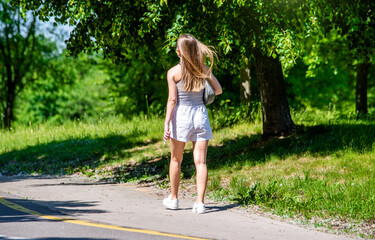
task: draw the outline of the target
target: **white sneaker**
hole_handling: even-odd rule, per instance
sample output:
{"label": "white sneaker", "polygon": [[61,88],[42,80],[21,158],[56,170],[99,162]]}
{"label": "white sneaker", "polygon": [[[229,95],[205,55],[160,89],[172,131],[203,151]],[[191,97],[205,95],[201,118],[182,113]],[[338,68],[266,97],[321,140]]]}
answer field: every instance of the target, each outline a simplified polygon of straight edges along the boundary
{"label": "white sneaker", "polygon": [[172,209],[174,210],[178,209],[179,205],[179,203],[178,199],[173,199],[172,201],[171,196],[170,194],[167,199],[166,197],[163,201],[163,205],[168,209]]}
{"label": "white sneaker", "polygon": [[194,213],[202,214],[205,213],[205,204],[201,203],[194,203],[194,205],[192,211]]}

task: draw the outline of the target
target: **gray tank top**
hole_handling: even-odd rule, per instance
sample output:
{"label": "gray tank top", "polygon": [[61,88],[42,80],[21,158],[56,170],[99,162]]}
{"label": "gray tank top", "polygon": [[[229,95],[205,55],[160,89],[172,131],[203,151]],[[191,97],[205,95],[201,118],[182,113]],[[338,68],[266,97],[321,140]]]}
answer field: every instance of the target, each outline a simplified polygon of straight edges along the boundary
{"label": "gray tank top", "polygon": [[181,80],[176,84],[177,86],[177,104],[181,105],[192,106],[199,105],[203,105],[203,93],[204,89],[203,89],[199,92],[189,92],[182,90],[182,80]]}

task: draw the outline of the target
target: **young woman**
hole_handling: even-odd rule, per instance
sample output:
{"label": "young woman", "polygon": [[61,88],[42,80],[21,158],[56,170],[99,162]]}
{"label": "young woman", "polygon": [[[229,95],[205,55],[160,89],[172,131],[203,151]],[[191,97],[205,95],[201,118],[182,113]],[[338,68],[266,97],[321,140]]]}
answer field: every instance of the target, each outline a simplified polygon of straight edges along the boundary
{"label": "young woman", "polygon": [[[188,34],[182,34],[177,41],[177,54],[180,59],[180,63],[169,70],[167,76],[169,95],[165,122],[164,127],[164,140],[170,139],[171,153],[170,170],[169,168],[171,191],[171,195],[163,201],[163,205],[169,209],[178,209],[179,204],[178,197],[178,192],[181,170],[181,165],[183,158],[183,153],[186,142],[192,141],[193,145],[193,153],[196,170],[197,184],[197,199],[193,207],[193,212],[200,213],[205,213],[204,197],[208,178],[206,159],[208,142],[213,136],[208,117],[207,110],[203,102],[203,91],[206,79],[208,80],[217,95],[222,93],[221,85],[212,73],[212,70],[215,52],[192,36]],[[204,60],[205,56],[209,58],[211,64],[210,68],[205,65]]]}

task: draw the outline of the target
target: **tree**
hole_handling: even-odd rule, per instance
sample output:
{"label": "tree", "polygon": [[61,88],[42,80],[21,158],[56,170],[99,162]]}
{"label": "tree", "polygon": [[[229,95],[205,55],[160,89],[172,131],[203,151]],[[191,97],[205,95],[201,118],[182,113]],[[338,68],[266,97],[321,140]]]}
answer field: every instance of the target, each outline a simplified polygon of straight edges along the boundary
{"label": "tree", "polygon": [[51,122],[60,123],[67,120],[91,118],[97,119],[114,113],[114,107],[109,92],[109,85],[106,81],[108,75],[104,72],[107,68],[103,66],[106,61],[102,60],[102,56],[81,54],[75,59],[66,56],[66,51],[64,51],[54,58],[49,60],[48,64],[49,68],[45,70],[44,76],[36,79],[33,83],[26,86],[23,90],[17,97],[15,109],[15,118],[18,123],[30,124],[31,123],[36,124],[47,121]]}
{"label": "tree", "polygon": [[228,67],[241,64],[244,58],[255,58],[257,79],[261,97],[263,117],[263,136],[276,136],[289,134],[295,127],[291,117],[285,91],[282,62],[285,70],[288,66],[291,49],[288,45],[284,44],[303,21],[303,1],[294,0],[290,1],[281,0],[221,1],[200,1],[196,0],[186,1],[138,1],[134,2],[121,0],[88,2],[63,0],[46,2],[41,0],[32,1],[20,0],[23,9],[32,10],[42,19],[47,19],[52,16],[61,23],[71,23],[75,28],[67,42],[69,51],[74,56],[83,51],[89,52],[103,49],[104,56],[112,59],[117,62],[126,61],[126,56],[142,46],[155,46],[154,43],[163,41],[167,38],[167,43],[164,47],[167,51],[173,48],[177,37],[184,32],[188,32],[207,43],[218,46],[222,54],[228,54],[234,57],[225,61]]}
{"label": "tree", "polygon": [[115,103],[116,113],[126,117],[131,117],[135,114],[162,114],[165,109],[165,102],[167,101],[168,89],[158,89],[165,83],[166,73],[165,69],[173,66],[178,60],[177,56],[165,54],[156,47],[140,47],[140,48],[127,56],[129,62],[115,65],[108,61],[104,70],[108,75],[107,82],[110,87],[109,91]]}
{"label": "tree", "polygon": [[[339,1],[339,2],[331,0],[320,0],[316,1],[311,1],[310,10],[311,8],[311,30],[313,40],[316,44],[308,56],[309,60],[310,68],[314,68],[316,62],[329,60],[332,65],[342,64],[347,68],[355,68],[356,74],[356,91],[355,95],[356,99],[356,110],[357,114],[365,114],[368,112],[367,107],[367,87],[369,67],[374,63],[375,47],[375,28],[373,27],[375,18],[375,2],[370,0]],[[338,54],[342,55],[346,54],[344,63],[337,61]]]}
{"label": "tree", "polygon": [[27,85],[34,81],[37,77],[43,75],[43,68],[46,66],[45,57],[50,56],[54,48],[54,44],[48,41],[40,35],[36,35],[36,18],[31,16],[31,20],[27,21],[22,17],[18,7],[12,6],[5,1],[0,1],[0,94],[0,104],[3,114],[2,124],[4,128],[10,128],[14,118],[14,105],[16,97],[22,90]]}

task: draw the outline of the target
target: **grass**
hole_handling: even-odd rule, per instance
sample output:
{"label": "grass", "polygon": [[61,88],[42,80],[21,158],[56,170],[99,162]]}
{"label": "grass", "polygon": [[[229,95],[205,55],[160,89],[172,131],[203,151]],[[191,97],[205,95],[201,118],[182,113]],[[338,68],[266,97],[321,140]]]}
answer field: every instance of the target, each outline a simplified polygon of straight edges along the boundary
{"label": "grass", "polygon": [[85,172],[89,173],[98,170],[108,165],[123,164],[134,161],[141,161],[148,156],[164,154],[161,152],[151,150],[146,146],[153,145],[162,138],[162,119],[150,119],[134,118],[131,122],[114,118],[94,122],[68,121],[64,125],[56,126],[45,124],[30,127],[18,126],[12,131],[0,131],[0,159],[1,173],[7,175],[23,173],[60,174],[58,173],[70,174],[76,172]]}
{"label": "grass", "polygon": [[[223,117],[217,113],[211,113],[214,132],[214,138],[210,143],[208,154],[209,181],[208,185],[209,195],[213,198],[224,201],[237,202],[245,206],[259,206],[264,210],[283,217],[296,219],[316,225],[353,233],[370,238],[375,237],[375,120],[369,119],[356,120],[351,114],[343,116],[334,111],[306,111],[304,112],[292,112],[293,119],[297,126],[295,133],[285,138],[275,138],[259,142],[262,128],[259,113],[254,115],[252,122],[243,121],[230,126],[223,127]],[[2,174],[10,175],[19,173],[68,174],[79,172],[93,177],[110,179],[117,182],[138,181],[156,181],[162,189],[167,187],[169,149],[161,141],[163,130],[163,119],[157,118],[146,119],[139,117],[129,121],[114,118],[92,122],[68,122],[60,126],[51,126],[47,124],[25,127],[18,125],[14,131],[0,131],[0,165]],[[186,148],[182,168],[183,179],[193,184],[195,173],[192,157],[192,147],[189,143]]]}

